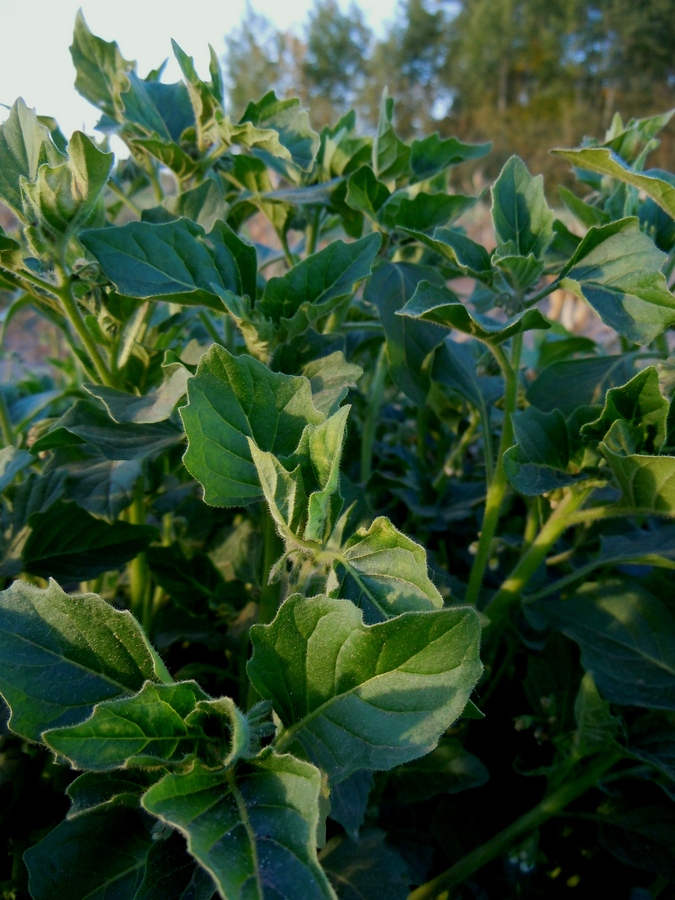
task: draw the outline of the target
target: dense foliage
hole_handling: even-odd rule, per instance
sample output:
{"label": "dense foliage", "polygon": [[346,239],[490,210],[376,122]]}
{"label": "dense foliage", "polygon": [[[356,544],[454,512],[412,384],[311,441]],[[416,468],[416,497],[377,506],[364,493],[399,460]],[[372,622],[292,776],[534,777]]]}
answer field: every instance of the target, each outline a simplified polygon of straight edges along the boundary
{"label": "dense foliage", "polygon": [[[670,572],[675,566],[675,381],[667,334],[675,323],[675,176],[645,164],[669,115],[613,124],[604,141],[556,153],[577,169],[580,191],[561,190],[565,212],[549,208],[542,183],[514,156],[489,191],[493,237],[486,247],[467,232],[480,199],[448,191],[450,168],[486,155],[490,147],[432,135],[406,143],[395,133],[393,101],[384,96],[375,137],[360,135],[352,112],[317,135],[298,102],[266,94],[235,121],[226,113],[217,59],[204,82],[178,44],[173,47],[185,79],[175,85],[140,77],[115,44],[92,35],[79,15],[71,48],[80,92],[102,111],[101,129],[124,140],[132,156],[117,163],[104,147],[78,131],[69,139],[18,100],[0,131],[0,197],[16,223],[0,234],[5,339],[30,307],[65,348],[46,368],[22,369],[1,390],[0,690],[8,708],[0,752],[6,854],[0,876],[6,899],[309,898],[556,897],[575,889],[637,899],[665,897],[675,874],[675,612]],[[550,297],[564,288],[597,313],[594,337],[571,333],[551,317]]]}

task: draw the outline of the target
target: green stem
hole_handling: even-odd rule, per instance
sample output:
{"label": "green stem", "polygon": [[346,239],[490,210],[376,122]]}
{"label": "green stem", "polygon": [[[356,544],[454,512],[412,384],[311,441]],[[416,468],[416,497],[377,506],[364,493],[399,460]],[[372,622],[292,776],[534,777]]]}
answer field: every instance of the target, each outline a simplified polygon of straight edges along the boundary
{"label": "green stem", "polygon": [[[150,573],[145,552],[138,554],[129,564],[130,592],[130,610],[135,617],[142,625],[147,634],[152,622],[152,597]],[[141,476],[136,483],[133,502],[128,511],[128,519],[131,524],[142,525],[146,523],[145,506],[145,479]]]}
{"label": "green stem", "polygon": [[380,348],[374,372],[370,386],[368,406],[363,426],[361,449],[360,472],[360,481],[364,485],[369,481],[372,471],[372,462],[374,438],[379,415],[383,400],[384,388],[388,365],[386,355],[386,344],[383,343]]}
{"label": "green stem", "polygon": [[296,264],[296,260],[291,251],[288,243],[287,236],[283,231],[277,231],[281,245],[286,261],[290,268],[293,268]]}
{"label": "green stem", "polygon": [[11,419],[4,392],[0,388],[0,434],[2,435],[3,445],[8,446],[13,445],[14,441],[14,431],[11,423]]}
{"label": "green stem", "polygon": [[306,257],[313,255],[316,251],[320,228],[319,229],[320,221],[321,209],[318,205],[314,209],[306,229]]}
{"label": "green stem", "polygon": [[522,335],[516,335],[514,339],[511,364],[507,359],[499,345],[491,348],[501,368],[505,381],[505,392],[502,431],[494,473],[488,488],[484,515],[477,549],[470,575],[465,602],[473,605],[477,603],[484,576],[489,560],[492,545],[508,484],[503,462],[504,455],[513,443],[513,428],[511,418],[516,409],[518,388],[519,360],[522,343]]}
{"label": "green stem", "polygon": [[140,218],[142,214],[142,211],[138,205],[126,195],[116,182],[110,179],[108,185],[110,189],[123,203],[126,206]]}
{"label": "green stem", "polygon": [[545,559],[551,548],[569,526],[571,515],[581,507],[593,489],[586,488],[575,491],[570,490],[557,506],[537,536],[523,555],[512,572],[491,600],[484,611],[493,624],[503,620],[511,608],[519,602],[525,587]]}
{"label": "green stem", "polygon": [[557,278],[551,282],[531,298],[527,298],[525,304],[528,308],[533,306],[550,294],[559,287],[561,278]]}
{"label": "green stem", "polygon": [[500,833],[470,853],[445,872],[410,893],[407,900],[432,900],[439,897],[451,887],[463,882],[474,873],[509,850],[518,840],[561,812],[572,802],[594,787],[602,776],[621,758],[619,754],[611,754],[596,761],[574,780],[562,786],[545,798],[531,810],[520,817]]}
{"label": "green stem", "polygon": [[90,332],[78,308],[72,289],[72,283],[68,280],[57,293],[68,319],[83,343],[96,372],[102,384],[111,387],[115,387],[115,379],[105,362],[98,346]]}
{"label": "green stem", "polygon": [[277,533],[274,520],[270,514],[266,513],[263,525],[263,557],[261,578],[262,586],[259,603],[258,622],[263,625],[271,622],[275,616],[280,602],[280,582],[269,584],[269,577],[274,565],[283,552],[282,542]]}

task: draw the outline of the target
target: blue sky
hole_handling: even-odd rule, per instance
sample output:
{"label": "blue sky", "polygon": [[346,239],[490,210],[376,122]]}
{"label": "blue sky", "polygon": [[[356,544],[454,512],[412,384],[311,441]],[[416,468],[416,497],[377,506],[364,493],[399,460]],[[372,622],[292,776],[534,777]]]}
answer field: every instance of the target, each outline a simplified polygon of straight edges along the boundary
{"label": "blue sky", "polygon": [[[98,117],[96,111],[73,89],[74,73],[69,51],[77,8],[82,9],[90,29],[105,40],[116,40],[125,58],[137,60],[139,72],[143,75],[171,55],[170,39],[174,38],[188,54],[194,57],[198,71],[206,77],[208,73],[208,43],[212,44],[220,58],[224,52],[224,35],[239,23],[245,7],[244,0],[109,0],[0,0],[0,103],[11,105],[19,95],[40,114],[55,116],[67,136],[78,128],[91,132]],[[312,0],[254,0],[253,6],[284,29],[299,25],[306,16]],[[392,15],[395,5],[391,0],[367,0],[367,17],[374,30]],[[178,68],[173,64],[166,69],[164,80],[178,80]],[[0,122],[8,112],[0,106]]]}

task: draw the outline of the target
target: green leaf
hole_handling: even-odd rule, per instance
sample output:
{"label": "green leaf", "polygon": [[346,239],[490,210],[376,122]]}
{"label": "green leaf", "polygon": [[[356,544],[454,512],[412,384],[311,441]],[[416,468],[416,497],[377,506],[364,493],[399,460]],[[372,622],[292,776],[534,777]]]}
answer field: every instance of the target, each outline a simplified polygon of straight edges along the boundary
{"label": "green leaf", "polygon": [[277,531],[283,538],[292,542],[301,530],[301,525],[306,516],[307,504],[307,496],[302,476],[301,465],[296,465],[291,472],[272,453],[260,451],[253,442],[249,440],[250,451],[265,500],[277,527]]}
{"label": "green leaf", "polygon": [[248,356],[233,357],[224,348],[214,345],[201,360],[196,374],[188,383],[188,405],[180,409],[189,443],[183,460],[187,468],[204,487],[206,502],[212,505],[232,506],[243,505],[262,498],[263,494],[247,440],[251,437],[259,449],[277,456],[287,456],[294,453],[306,424],[320,424],[325,417],[313,406],[310,383],[306,378],[273,373],[261,363]]}
{"label": "green leaf", "polygon": [[581,682],[574,706],[574,710],[577,727],[574,738],[574,753],[577,758],[605,751],[609,749],[616,750],[618,746],[616,739],[619,734],[621,720],[611,714],[610,704],[599,695],[591,673],[586,672]]}
{"label": "green leaf", "polygon": [[87,594],[70,596],[64,593],[53,580],[44,590],[19,581],[0,594],[0,691],[12,710],[10,726],[16,733],[36,742],[48,727],[73,724],[87,717],[96,703],[139,690],[146,680],[170,682],[168,674],[147,641],[140,627],[129,612],[116,610],[97,595]]}
{"label": "green leaf", "polygon": [[355,532],[341,548],[335,564],[336,572],[340,580],[338,595],[347,598],[362,607],[367,621],[378,621],[410,611],[431,610],[442,607],[441,595],[427,574],[427,557],[424,548],[396,529],[386,517],[379,517],[367,528],[362,528]]}
{"label": "green leaf", "polygon": [[626,355],[604,356],[554,362],[543,370],[527,389],[526,396],[527,401],[546,413],[558,408],[565,417],[570,417],[580,406],[590,406],[602,403],[607,390],[615,385],[624,383],[633,373],[632,358]]}
{"label": "green leaf", "polygon": [[613,177],[624,183],[632,185],[642,191],[650,197],[675,220],[675,186],[664,180],[646,173],[640,173],[633,170],[618,156],[611,149],[604,147],[597,147],[574,150],[558,149],[551,152],[569,161],[577,168]]}
{"label": "green leaf", "polygon": [[347,362],[342,351],[337,351],[308,362],[302,369],[302,375],[309,379],[312,393],[312,401],[316,409],[328,417],[337,411],[342,401],[346,396],[349,389],[355,387],[358,380],[364,372],[360,366]]}
{"label": "green leaf", "polygon": [[544,270],[544,263],[536,258],[531,252],[526,256],[515,255],[493,256],[492,262],[494,267],[506,281],[509,287],[519,293],[527,291],[538,281]]}
{"label": "green leaf", "polygon": [[451,229],[436,228],[432,237],[421,231],[405,229],[412,236],[447,260],[462,273],[483,281],[490,281],[492,277],[492,267],[490,255],[482,245],[475,242],[460,232]]}
{"label": "green leaf", "polygon": [[479,375],[477,372],[478,362],[475,345],[450,340],[445,342],[435,355],[431,374],[434,381],[448,387],[481,411],[502,397],[504,393],[503,379],[496,376]]}
{"label": "green leaf", "polygon": [[295,99],[279,100],[271,90],[257,103],[250,102],[241,118],[241,125],[249,122],[257,128],[270,129],[277,132],[279,142],[289,155],[294,164],[304,171],[310,171],[318,152],[320,143],[319,136],[311,129],[307,112],[301,109],[299,100]]}
{"label": "green leaf", "polygon": [[284,601],[271,625],[254,625],[250,632],[254,650],[248,666],[249,677],[262,697],[271,700],[283,727],[276,741],[281,748],[296,746],[338,783],[359,769],[388,769],[432,751],[442,734],[461,713],[481,670],[478,654],[480,628],[477,614],[470,607],[406,613],[374,626],[364,626],[361,612],[350,602],[323,597],[305,598],[296,594]]}
{"label": "green leaf", "polygon": [[335,897],[316,857],[316,843],[319,818],[320,773],[311,765],[288,755],[277,755],[267,749],[255,760],[239,764],[234,771],[209,771],[197,762],[189,772],[168,775],[146,793],[143,799],[144,808],[185,835],[190,853],[211,875],[222,897],[261,900],[268,895],[284,898],[302,897],[311,900]]}
{"label": "green leaf", "polygon": [[271,278],[267,284],[262,298],[257,305],[262,313],[277,322],[283,319],[291,319],[302,310],[306,313],[309,322],[313,322],[333,309],[339,301],[351,295],[359,282],[370,275],[373,264],[381,243],[381,235],[371,234],[359,240],[348,244],[339,240],[332,242],[329,246],[299,263],[283,276]]}
{"label": "green leaf", "polygon": [[[648,455],[636,452],[639,448],[633,443],[633,439],[640,436],[639,430],[617,420],[599,446],[605,456],[622,492],[621,506],[671,516],[675,515],[675,457]],[[627,446],[622,444],[621,438],[623,429],[634,431]]]}
{"label": "green leaf", "polygon": [[434,194],[420,193],[411,199],[403,192],[397,192],[381,208],[378,218],[386,227],[399,229],[411,232],[431,232],[438,226],[443,226],[455,221],[466,211],[475,205],[478,198],[455,194]]}
{"label": "green leaf", "polygon": [[495,345],[499,344],[516,334],[533,329],[547,329],[551,327],[549,323],[537,309],[531,309],[520,312],[505,321],[501,321],[482,315],[470,312],[454,293],[444,286],[438,286],[422,280],[418,286],[413,296],[397,314],[438,324],[450,329],[454,328],[485,343]]}
{"label": "green leaf", "polygon": [[164,774],[151,770],[135,769],[110,772],[84,772],[68,785],[65,792],[71,801],[71,807],[68,812],[68,818],[75,818],[92,810],[101,808],[124,807],[139,808],[141,795]]}
{"label": "green leaf", "polygon": [[673,853],[673,847],[675,843],[675,815],[671,804],[651,806],[641,806],[615,811],[610,810],[605,822],[601,822],[598,835],[600,843],[604,847],[624,864],[664,876],[671,882],[675,877],[675,859]]}
{"label": "green leaf", "polygon": [[604,407],[599,417],[583,426],[581,432],[586,440],[603,440],[615,421],[622,421],[639,428],[642,434],[641,448],[648,452],[658,451],[664,442],[666,435],[666,422],[670,405],[661,393],[657,368],[650,366],[640,372],[625,384],[607,391]]}
{"label": "green leaf", "polygon": [[385,896],[390,900],[406,900],[410,891],[411,877],[406,863],[400,854],[386,843],[386,834],[378,829],[368,829],[357,842],[341,836],[332,839],[321,853],[321,863],[333,886],[339,900],[365,900],[379,896]]}
{"label": "green leaf", "polygon": [[411,153],[410,148],[401,141],[396,134],[392,125],[394,106],[394,100],[389,98],[385,89],[382,96],[378,126],[373,143],[372,154],[373,163],[372,168],[377,178],[383,181],[394,181],[408,172]]}
{"label": "green leaf", "polygon": [[0,197],[21,219],[25,218],[21,188],[23,179],[30,184],[36,180],[40,166],[46,164],[54,166],[64,162],[64,158],[53,143],[48,129],[39,122],[34,110],[29,109],[20,97],[14,104],[6,121],[0,125]]}
{"label": "green leaf", "polygon": [[181,441],[183,436],[177,427],[167,422],[140,424],[133,422],[119,424],[113,420],[102,406],[87,400],[78,400],[54,425],[51,430],[33,444],[33,453],[40,453],[57,447],[86,444],[93,446],[108,459],[121,460],[138,460],[155,458]]}
{"label": "green leaf", "polygon": [[105,572],[116,570],[145,550],[158,535],[154,526],[134,525],[121,521],[111,524],[95,518],[73,503],[66,503],[60,500],[51,505],[45,512],[34,513],[29,520],[31,531],[23,551],[24,568],[28,572],[42,577],[57,578],[62,582],[90,580]]}
{"label": "green leaf", "polygon": [[147,555],[148,565],[157,583],[168,595],[176,605],[195,615],[202,613],[207,609],[210,601],[217,603],[225,598],[227,590],[226,584],[221,573],[208,556],[202,553],[196,553],[189,558],[186,557],[180,543],[176,542],[168,546],[153,546],[148,548]]}
{"label": "green leaf", "polygon": [[89,220],[93,215],[112,168],[114,154],[99,150],[83,132],[75,131],[68,145],[68,161],[58,166],[43,165],[38,170],[35,182],[22,181],[22,188],[26,215],[40,223],[42,233],[47,237],[52,231],[66,240]]}
{"label": "green leaf", "polygon": [[391,376],[396,385],[420,407],[424,406],[431,384],[429,370],[433,350],[445,340],[446,332],[434,324],[396,315],[413,296],[422,279],[435,278],[442,285],[442,279],[432,270],[408,263],[395,263],[387,262],[377,268],[365,287],[364,298],[377,306],[387,342],[387,357]]}
{"label": "green leaf", "polygon": [[102,771],[146,764],[156,766],[175,757],[183,757],[194,749],[195,738],[184,721],[195,708],[197,701],[207,699],[207,695],[193,682],[158,685],[148,681],[135,696],[100,702],[93,710],[90,718],[76,725],[51,729],[43,733],[43,741],[54,751],[67,759],[75,769]]}
{"label": "green leaf", "polygon": [[525,165],[519,158],[514,156],[506,163],[492,189],[492,217],[498,243],[497,248],[500,255],[513,254],[526,257],[531,253],[540,260],[553,238],[553,214],[547,204],[544,192],[542,175],[532,177]]}
{"label": "green leaf", "polygon": [[359,838],[359,831],[365,818],[369,796],[374,784],[374,779],[372,771],[366,770],[358,770],[350,776],[337,784],[333,784],[330,789],[330,818],[337,822],[344,828],[346,833],[356,842]]}
{"label": "green leaf", "polygon": [[583,225],[587,228],[604,225],[608,223],[610,219],[609,213],[599,207],[586,202],[578,197],[568,189],[562,185],[557,188],[561,198],[567,208],[578,220]]}
{"label": "green leaf", "polygon": [[569,431],[563,415],[558,409],[545,413],[532,406],[512,417],[516,443],[504,454],[504,469],[513,486],[521,493],[527,496],[535,496],[574,484],[582,476],[568,470],[571,452]]}
{"label": "green leaf", "polygon": [[[181,180],[192,178],[200,172],[200,162],[194,159],[176,143],[163,139],[151,137],[149,138],[135,138],[130,141],[133,148],[145,152],[168,168]],[[204,228],[208,227],[203,221],[199,221],[196,217],[187,216],[193,219]],[[176,204],[180,204],[182,194],[175,198]],[[223,218],[223,210],[217,218]],[[144,214],[144,221],[148,220]],[[208,182],[199,187],[204,187]]]}
{"label": "green leaf", "polygon": [[481,158],[489,152],[492,147],[492,143],[474,144],[465,143],[455,138],[442,139],[435,133],[421,140],[414,140],[411,145],[410,160],[410,167],[415,180],[420,181],[429,179],[450,167],[465,161]]}
{"label": "green leaf", "polygon": [[132,900],[212,900],[215,892],[215,885],[210,875],[188,855],[183,837],[174,832],[166,839],[154,842],[148,852],[145,876],[140,887]]}
{"label": "green leaf", "polygon": [[180,365],[157,389],[142,395],[131,394],[101,385],[83,384],[84,389],[103,403],[113,421],[122,424],[153,424],[165,421],[171,416],[177,403],[186,393],[189,371]]}
{"label": "green leaf", "polygon": [[602,584],[586,584],[569,599],[556,601],[542,601],[535,607],[561,631],[580,645],[583,669],[592,674],[594,681],[602,695],[611,702],[657,709],[675,709],[675,619],[661,601],[640,586],[623,582],[607,582]]}
{"label": "green leaf", "polygon": [[346,203],[350,208],[363,213],[374,222],[378,222],[378,214],[381,208],[391,196],[390,192],[384,183],[378,180],[371,167],[364,165],[350,175],[347,185]]}
{"label": "green leaf", "polygon": [[125,460],[112,460],[90,445],[60,447],[52,451],[47,465],[44,470],[45,479],[61,485],[60,495],[65,494],[81,508],[96,517],[114,523],[133,500],[135,486],[143,473],[143,462],[137,459]]}
{"label": "green leaf", "polygon": [[80,9],[76,17],[72,44],[70,50],[76,72],[75,89],[86,99],[113,119],[117,119],[120,103],[118,95],[128,87],[128,73],[135,71],[136,63],[123,59],[116,42],[107,42],[93,35],[89,29]]}
{"label": "green leaf", "polygon": [[127,86],[121,97],[124,119],[137,126],[148,135],[169,142],[179,142],[184,131],[195,124],[194,116],[186,86],[182,83],[165,84],[159,81],[141,80],[134,72],[129,72]]}
{"label": "green leaf", "polygon": [[147,856],[153,842],[147,823],[135,812],[125,809],[112,809],[101,811],[95,811],[61,823],[36,845],[27,850],[24,857],[29,873],[30,896],[36,900],[107,900],[109,898],[133,898],[143,879]]}
{"label": "green leaf", "polygon": [[596,228],[591,228],[562,272],[562,286],[588,301],[603,321],[624,337],[639,344],[647,344],[675,322],[675,300],[660,269],[666,255],[656,247],[650,238],[641,232],[637,218],[627,218]]}
{"label": "green leaf", "polygon": [[396,768],[388,777],[388,787],[394,790],[397,802],[406,805],[425,801],[439,794],[453,794],[479,787],[486,783],[489,777],[488,770],[477,757],[465,749],[457,739],[444,737],[436,748],[430,754]]}
{"label": "green leaf", "polygon": [[664,721],[662,716],[655,714],[639,719],[631,733],[627,748],[629,754],[652,765],[672,781],[675,781],[675,725],[669,720]]}
{"label": "green leaf", "polygon": [[13,446],[8,446],[0,449],[0,493],[3,493],[6,489],[13,481],[17,474],[33,463],[34,457],[31,453],[25,450],[18,450]]}
{"label": "green leaf", "polygon": [[218,297],[218,290],[242,294],[251,289],[251,270],[255,260],[255,250],[244,243],[223,223],[218,222],[207,236],[202,228],[186,219],[157,225],[145,222],[132,222],[120,227],[87,230],[80,235],[80,239],[89,252],[97,259],[106,275],[121,294],[142,299],[160,299],[188,305],[205,305],[222,312],[222,302]]}
{"label": "green leaf", "polygon": [[[196,187],[165,199],[164,206],[175,218],[185,217],[195,222],[207,231],[212,230],[218,221],[226,218],[228,206],[224,199],[222,186],[212,178],[208,178]],[[245,270],[242,274],[242,281],[245,293],[255,297],[255,277],[251,280],[250,273],[252,267],[255,276],[257,268],[257,260],[254,248],[237,238],[247,259],[241,261],[246,263]],[[239,255],[235,250],[235,240],[231,238],[230,249],[235,257]]]}

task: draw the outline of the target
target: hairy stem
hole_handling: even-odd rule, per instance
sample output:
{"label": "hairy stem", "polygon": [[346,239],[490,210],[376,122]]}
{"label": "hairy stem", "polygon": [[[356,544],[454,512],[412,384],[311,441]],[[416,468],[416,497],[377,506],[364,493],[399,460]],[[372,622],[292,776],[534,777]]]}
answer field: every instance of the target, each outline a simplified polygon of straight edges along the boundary
{"label": "hairy stem", "polygon": [[464,881],[481,868],[507,851],[518,840],[561,812],[572,802],[592,788],[598,781],[621,758],[617,753],[609,756],[604,756],[587,767],[585,771],[575,779],[565,784],[546,797],[531,810],[520,817],[500,833],[473,851],[445,872],[410,893],[407,900],[432,900],[441,896],[451,887]]}
{"label": "hairy stem", "polygon": [[[145,552],[138,554],[129,564],[130,592],[130,608],[132,613],[141,623],[147,634],[152,623],[152,602],[151,579]],[[146,522],[144,490],[145,492],[145,480],[142,476],[136,483],[133,502],[128,511],[128,519],[131,524],[142,525]]]}

